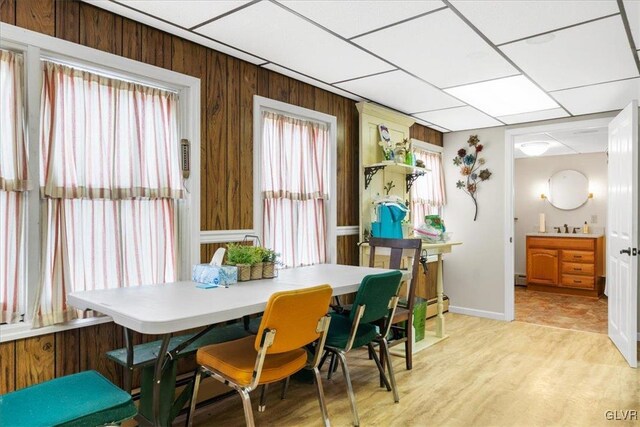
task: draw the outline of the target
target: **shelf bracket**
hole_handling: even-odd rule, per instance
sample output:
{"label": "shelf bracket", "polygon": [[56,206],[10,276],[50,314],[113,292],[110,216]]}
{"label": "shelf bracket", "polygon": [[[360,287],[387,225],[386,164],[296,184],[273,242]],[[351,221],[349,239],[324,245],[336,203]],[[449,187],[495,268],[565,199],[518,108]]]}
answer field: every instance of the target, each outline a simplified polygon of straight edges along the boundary
{"label": "shelf bracket", "polygon": [[372,178],[379,170],[384,169],[385,165],[378,165],[376,166],[369,166],[364,168],[365,182],[365,189],[367,189],[371,182]]}
{"label": "shelf bracket", "polygon": [[418,177],[425,175],[425,172],[415,172],[410,174],[406,174],[406,192],[408,193],[410,190],[413,184]]}

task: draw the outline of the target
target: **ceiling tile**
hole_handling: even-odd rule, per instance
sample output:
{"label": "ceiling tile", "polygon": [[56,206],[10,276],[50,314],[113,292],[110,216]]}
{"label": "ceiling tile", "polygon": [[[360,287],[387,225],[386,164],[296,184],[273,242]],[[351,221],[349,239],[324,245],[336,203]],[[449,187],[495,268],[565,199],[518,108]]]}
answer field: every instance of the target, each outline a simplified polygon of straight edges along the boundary
{"label": "ceiling tile", "polygon": [[249,0],[211,0],[207,1],[197,0],[167,0],[159,1],[137,0],[121,0],[122,4],[165,20],[186,28],[190,28],[205,21],[221,15],[241,6],[249,2]]}
{"label": "ceiling tile", "polygon": [[[82,0],[85,2],[112,12],[152,27],[191,41],[229,55],[254,64],[261,64],[265,62],[264,60],[240,51],[231,47],[211,40],[187,30],[163,21],[109,0]],[[141,1],[137,3],[152,3],[153,2]]]}
{"label": "ceiling tile", "polygon": [[624,108],[631,100],[640,98],[640,78],[619,81],[584,87],[553,92],[552,95],[573,114],[576,115],[617,110]]}
{"label": "ceiling tile", "polygon": [[419,124],[430,128],[438,131],[444,133],[450,132],[450,130],[436,125],[432,123],[425,121],[414,116],[411,117],[415,119],[415,122]]}
{"label": "ceiling tile", "polygon": [[608,147],[608,128],[606,127],[597,128],[561,131],[549,132],[549,135],[563,144],[571,148],[578,153],[584,153],[605,152]]}
{"label": "ceiling tile", "polygon": [[354,42],[390,61],[400,67],[441,88],[459,85],[513,75],[519,73],[508,62],[450,10],[446,9],[361,37],[355,38]]}
{"label": "ceiling tile", "polygon": [[256,55],[267,59],[272,62],[297,71],[328,83],[349,79],[392,69],[390,65],[381,60],[334,36],[277,5],[267,1],[254,4],[197,29],[198,32]]}
{"label": "ceiling tile", "polygon": [[441,91],[402,71],[398,70],[366,77],[337,84],[338,86],[376,102],[406,113],[416,112],[439,109],[463,105],[463,103]]}
{"label": "ceiling tile", "polygon": [[282,67],[274,64],[269,63],[264,65],[263,68],[265,68],[287,76],[300,81],[307,83],[311,85],[345,97],[357,101],[362,101],[362,98],[358,96],[325,83],[319,81]]}
{"label": "ceiling tile", "polygon": [[552,109],[539,111],[519,114],[502,116],[496,117],[500,120],[507,124],[513,124],[531,122],[551,119],[558,118],[567,117],[570,115],[561,108]]}
{"label": "ceiling tile", "polygon": [[502,126],[502,123],[487,115],[469,106],[459,107],[416,114],[414,116],[426,121],[451,130],[452,131],[498,126]]}
{"label": "ceiling tile", "polygon": [[556,102],[525,76],[519,75],[445,89],[446,92],[492,116],[497,116],[523,113],[550,109],[559,106]]}
{"label": "ceiling tile", "polygon": [[321,25],[342,36],[348,38],[422,14],[444,6],[443,1],[386,0],[361,0],[357,1],[331,0],[283,0],[279,2]]}
{"label": "ceiling tile", "polygon": [[640,48],[640,2],[636,0],[625,0],[623,2],[625,10],[630,27],[633,37],[636,48]]}
{"label": "ceiling tile", "polygon": [[541,1],[486,1],[452,0],[453,6],[494,43],[499,44],[538,34],[619,12],[616,1],[590,1],[585,4],[585,0]]}
{"label": "ceiling tile", "polygon": [[620,16],[608,18],[533,38],[500,47],[520,68],[545,89],[549,91],[637,76],[638,72]]}

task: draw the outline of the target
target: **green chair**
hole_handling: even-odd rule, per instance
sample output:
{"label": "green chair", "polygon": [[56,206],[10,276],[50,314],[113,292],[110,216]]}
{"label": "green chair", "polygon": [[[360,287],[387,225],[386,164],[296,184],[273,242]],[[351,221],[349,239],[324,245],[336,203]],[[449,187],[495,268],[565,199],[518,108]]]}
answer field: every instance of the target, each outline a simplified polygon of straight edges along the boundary
{"label": "green chair", "polygon": [[[326,351],[337,357],[340,363],[346,383],[355,426],[359,426],[359,420],[355,397],[345,356],[352,348],[367,346],[375,362],[381,377],[388,390],[393,392],[394,402],[399,402],[392,365],[390,358],[386,337],[389,333],[391,324],[389,320],[393,318],[398,300],[398,294],[402,273],[396,270],[380,274],[366,276],[362,281],[357,293],[351,310],[348,314],[338,313],[330,313],[331,321],[325,347]],[[381,350],[384,354],[389,373],[388,381],[384,369],[373,347],[374,342],[380,345]],[[332,370],[333,366],[328,367]]]}

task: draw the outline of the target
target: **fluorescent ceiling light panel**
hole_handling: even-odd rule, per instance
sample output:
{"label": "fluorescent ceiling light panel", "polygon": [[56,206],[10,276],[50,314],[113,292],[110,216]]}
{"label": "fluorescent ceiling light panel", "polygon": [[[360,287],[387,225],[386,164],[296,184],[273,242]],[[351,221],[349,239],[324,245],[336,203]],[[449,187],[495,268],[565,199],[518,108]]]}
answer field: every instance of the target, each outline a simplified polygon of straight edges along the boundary
{"label": "fluorescent ceiling light panel", "polygon": [[197,32],[264,58],[270,61],[325,82],[331,83],[389,70],[394,68],[385,62],[338,38],[300,17],[269,1],[263,1],[221,18],[195,30]]}
{"label": "fluorescent ceiling light panel", "polygon": [[507,124],[512,124],[532,122],[551,119],[557,118],[568,117],[569,115],[564,109],[560,108],[556,108],[552,109],[511,115],[499,116],[497,118]]}
{"label": "fluorescent ceiling light panel", "polygon": [[388,0],[361,0],[355,1],[333,0],[286,0],[278,2],[344,37],[348,38],[386,26],[445,6],[442,1]]}
{"label": "fluorescent ceiling light panel", "polygon": [[434,87],[400,70],[389,72],[336,84],[340,87],[363,97],[405,113],[411,113],[423,111],[440,109],[463,105],[463,103]]}
{"label": "fluorescent ceiling light panel", "polygon": [[361,37],[353,38],[354,42],[405,70],[431,83],[440,88],[449,87],[518,74],[517,70],[463,21],[448,8]]}
{"label": "fluorescent ceiling light panel", "polygon": [[[630,49],[626,32],[620,16],[615,16],[554,32],[552,38],[546,35],[501,46],[500,49],[510,58],[531,78],[547,91],[552,91],[605,82],[638,76],[638,71],[633,54]],[[545,43],[539,43],[541,37]]]}
{"label": "fluorescent ceiling light panel", "polygon": [[496,44],[508,42],[608,15],[618,13],[618,8],[615,1],[595,1],[573,0],[551,1],[510,1],[504,0],[494,1],[482,0],[484,1],[452,0],[453,6],[475,25],[480,31]]}
{"label": "fluorescent ceiling light panel", "polygon": [[568,109],[572,114],[577,115],[617,110],[621,110],[634,99],[640,99],[640,78],[619,81],[553,92],[554,97]]}
{"label": "fluorescent ceiling light panel", "polygon": [[505,78],[493,80],[445,89],[446,92],[494,117],[498,116],[511,115],[535,111],[557,108],[558,104],[524,76],[514,76]]}
{"label": "fluorescent ceiling light panel", "polygon": [[415,117],[453,131],[482,128],[496,126],[502,126],[502,123],[487,115],[469,106],[458,107],[446,109],[414,114]]}
{"label": "fluorescent ceiling light panel", "polygon": [[186,28],[190,28],[203,22],[221,15],[248,3],[248,0],[226,0],[206,1],[188,0],[184,1],[172,0],[153,1],[145,0],[121,0],[120,2],[125,5],[154,16],[176,24]]}

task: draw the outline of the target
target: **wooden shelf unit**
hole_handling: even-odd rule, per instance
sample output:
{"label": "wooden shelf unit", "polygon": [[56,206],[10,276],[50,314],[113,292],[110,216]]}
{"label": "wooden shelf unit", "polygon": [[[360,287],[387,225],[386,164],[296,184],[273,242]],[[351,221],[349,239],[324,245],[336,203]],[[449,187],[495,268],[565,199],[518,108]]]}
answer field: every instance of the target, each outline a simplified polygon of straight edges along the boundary
{"label": "wooden shelf unit", "polygon": [[528,288],[532,290],[596,297],[602,296],[604,289],[604,281],[605,245],[604,236],[596,237],[572,237],[568,236],[552,236],[551,237],[527,236],[526,241],[527,263],[527,280]]}

